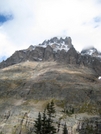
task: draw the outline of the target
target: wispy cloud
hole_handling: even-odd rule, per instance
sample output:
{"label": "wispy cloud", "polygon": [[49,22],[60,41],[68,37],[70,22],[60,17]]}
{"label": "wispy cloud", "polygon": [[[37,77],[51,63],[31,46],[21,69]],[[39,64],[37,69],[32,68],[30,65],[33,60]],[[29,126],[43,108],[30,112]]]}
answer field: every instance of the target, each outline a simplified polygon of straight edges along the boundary
{"label": "wispy cloud", "polygon": [[86,46],[94,46],[100,50],[101,50],[101,43],[100,45],[101,39],[101,27],[100,23],[101,19],[101,4],[99,4],[99,0],[46,0],[16,0],[18,1],[10,0],[3,0],[0,4],[0,14],[4,15],[11,14],[13,15],[13,19],[9,21],[7,21],[0,26],[0,56],[8,56],[12,54],[15,50],[26,48],[30,45],[33,44],[38,44],[42,42],[44,40],[50,38],[54,36],[71,36],[74,45],[77,50],[79,51]]}
{"label": "wispy cloud", "polygon": [[101,22],[101,16],[96,16],[98,17],[94,17],[94,22],[97,23]]}

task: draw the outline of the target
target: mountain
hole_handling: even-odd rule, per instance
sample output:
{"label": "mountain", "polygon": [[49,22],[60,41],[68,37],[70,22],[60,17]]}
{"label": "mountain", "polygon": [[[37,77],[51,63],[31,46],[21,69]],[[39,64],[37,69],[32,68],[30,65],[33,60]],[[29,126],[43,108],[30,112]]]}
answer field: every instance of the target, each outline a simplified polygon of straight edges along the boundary
{"label": "mountain", "polygon": [[[101,58],[94,55],[87,54],[88,50],[78,53],[73,46],[71,38],[69,37],[63,38],[55,37],[49,40],[45,40],[42,44],[34,45],[29,46],[27,49],[17,51],[10,57],[6,60],[0,63],[0,123],[0,130],[5,134],[29,134],[24,130],[31,130],[33,123],[37,116],[39,111],[42,112],[48,102],[54,100],[57,111],[56,118],[56,123],[59,118],[62,124],[61,127],[62,129],[64,120],[72,130],[74,132],[78,128],[78,124],[82,124],[87,119],[91,119],[92,122],[96,122],[99,118],[98,116],[101,110],[101,78],[100,80],[101,74]],[[70,116],[65,110],[74,110],[74,114]],[[99,123],[101,125],[100,120]]]}
{"label": "mountain", "polygon": [[84,50],[80,53],[77,52],[72,44],[72,41],[70,37],[61,38],[57,37],[55,37],[49,40],[45,40],[42,44],[34,45],[34,46],[32,45],[27,49],[17,51],[10,57],[7,60],[0,63],[0,68],[2,68],[19,63],[27,61],[36,61],[40,62],[45,61],[55,61],[60,63],[71,64],[79,66],[84,66],[89,67],[95,70],[95,71],[97,75],[101,75],[101,53],[100,53],[94,48],[86,49]]}
{"label": "mountain", "polygon": [[92,57],[96,57],[101,58],[101,52],[97,52],[99,51],[95,48],[93,47],[89,47],[91,48],[83,49],[81,52],[81,54],[84,55],[91,55]]}
{"label": "mountain", "polygon": [[[27,134],[26,131],[31,129],[29,129],[29,128],[33,127],[33,123],[37,116],[39,111],[41,111],[42,112],[46,105],[46,104],[52,100],[54,100],[57,113],[56,116],[57,122],[59,118],[60,120],[62,125],[60,125],[62,130],[64,121],[66,121],[67,125],[71,127],[72,131],[76,131],[75,124],[78,128],[78,123],[81,123],[80,120],[83,122],[85,118],[87,119],[91,118],[91,121],[94,122],[99,119],[97,115],[98,114],[101,107],[101,82],[96,75],[95,71],[92,69],[87,67],[83,67],[83,66],[78,67],[68,64],[63,64],[52,61],[37,62],[25,61],[27,62],[23,62],[1,69],[0,70],[0,131],[1,131],[5,134],[19,134],[21,131],[21,134]],[[71,115],[71,116],[61,111],[64,111],[64,109],[68,110],[73,109],[75,114]]]}

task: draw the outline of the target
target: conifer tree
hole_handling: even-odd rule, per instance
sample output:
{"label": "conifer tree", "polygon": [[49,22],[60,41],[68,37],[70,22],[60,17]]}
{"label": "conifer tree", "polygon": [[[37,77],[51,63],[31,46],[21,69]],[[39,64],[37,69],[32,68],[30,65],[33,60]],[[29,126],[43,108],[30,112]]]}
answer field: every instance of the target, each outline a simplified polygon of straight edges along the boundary
{"label": "conifer tree", "polygon": [[47,104],[46,108],[47,116],[48,116],[47,121],[47,133],[50,134],[55,134],[56,133],[56,129],[53,124],[54,120],[52,119],[56,116],[54,116],[55,112],[54,102],[52,100],[51,102]]}
{"label": "conifer tree", "polygon": [[54,125],[53,126],[54,119],[52,119],[56,116],[54,116],[55,112],[54,102],[53,101],[49,103],[48,103],[43,113],[42,118],[40,113],[39,112],[38,116],[37,120],[36,118],[35,125],[34,124],[35,132],[34,130],[35,134],[55,134],[56,133],[56,129]]}
{"label": "conifer tree", "polygon": [[68,134],[68,132],[66,124],[66,122],[63,129],[63,134]]}
{"label": "conifer tree", "polygon": [[42,125],[41,115],[39,111],[38,118],[35,120],[34,129],[35,134],[43,134],[41,133]]}
{"label": "conifer tree", "polygon": [[54,102],[52,100],[51,102],[47,104],[46,111],[47,109],[47,114],[50,118],[54,118],[54,115],[56,111],[55,112]]}
{"label": "conifer tree", "polygon": [[60,130],[60,119],[57,123],[57,132],[61,131]]}
{"label": "conifer tree", "polygon": [[46,134],[47,126],[47,120],[46,111],[44,110],[42,118],[42,134]]}

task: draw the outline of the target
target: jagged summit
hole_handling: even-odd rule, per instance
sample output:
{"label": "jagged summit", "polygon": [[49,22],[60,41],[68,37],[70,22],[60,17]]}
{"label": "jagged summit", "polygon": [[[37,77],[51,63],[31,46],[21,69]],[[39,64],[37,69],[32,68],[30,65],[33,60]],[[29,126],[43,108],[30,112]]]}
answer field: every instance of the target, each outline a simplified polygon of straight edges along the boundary
{"label": "jagged summit", "polygon": [[63,37],[55,37],[53,38],[49,39],[51,40],[45,40],[42,44],[38,44],[40,45],[38,46],[45,47],[48,45],[52,47],[53,49],[53,51],[57,52],[59,50],[63,50],[67,51],[71,48],[73,47],[71,38],[69,37],[61,38]]}
{"label": "jagged summit", "polygon": [[7,60],[0,63],[0,68],[8,67],[9,66],[19,63],[27,61],[35,61],[39,62],[46,61],[54,61],[63,64],[70,64],[78,66],[84,66],[95,69],[93,70],[99,75],[101,75],[101,53],[98,52],[97,49],[93,48],[86,49],[84,50],[80,53],[77,52],[72,44],[72,41],[70,37],[64,37],[66,38],[58,37],[54,37],[49,40],[45,40],[42,44],[28,46],[30,47],[27,49],[17,51],[10,57]]}
{"label": "jagged summit", "polygon": [[45,40],[42,44],[34,45],[35,46],[31,45],[30,45],[28,49],[27,48],[27,52],[29,49],[30,51],[35,50],[36,47],[41,47],[46,48],[48,45],[54,50],[52,51],[57,52],[58,50],[62,51],[60,50],[65,50],[66,52],[71,48],[73,47],[71,38],[69,37],[64,37],[66,38],[60,37],[54,37],[49,40]]}
{"label": "jagged summit", "polygon": [[101,53],[99,52],[98,51],[96,48],[92,47],[84,49],[81,51],[82,56],[83,55],[91,55],[93,57],[100,57],[101,59]]}

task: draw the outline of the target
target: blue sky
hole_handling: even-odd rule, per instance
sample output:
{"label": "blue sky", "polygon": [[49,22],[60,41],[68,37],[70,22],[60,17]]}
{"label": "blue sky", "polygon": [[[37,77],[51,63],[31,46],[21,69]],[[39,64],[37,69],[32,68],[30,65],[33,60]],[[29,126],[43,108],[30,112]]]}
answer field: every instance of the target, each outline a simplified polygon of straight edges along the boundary
{"label": "blue sky", "polygon": [[0,2],[0,60],[4,57],[8,57],[14,53],[14,51],[27,48],[30,45],[34,45],[38,44],[42,42],[46,39],[49,39],[55,36],[69,36],[72,38],[72,42],[75,48],[79,51],[80,51],[84,48],[89,46],[93,46],[97,48],[97,49],[101,51],[101,0],[15,0],[17,1],[11,0],[4,0]]}
{"label": "blue sky", "polygon": [[6,16],[2,14],[0,14],[0,23],[1,25],[6,22],[14,18],[13,17],[12,15],[8,15]]}
{"label": "blue sky", "polygon": [[0,22],[1,24],[7,21],[7,17],[3,15],[0,15]]}

